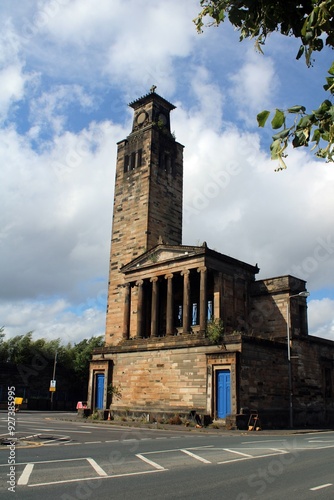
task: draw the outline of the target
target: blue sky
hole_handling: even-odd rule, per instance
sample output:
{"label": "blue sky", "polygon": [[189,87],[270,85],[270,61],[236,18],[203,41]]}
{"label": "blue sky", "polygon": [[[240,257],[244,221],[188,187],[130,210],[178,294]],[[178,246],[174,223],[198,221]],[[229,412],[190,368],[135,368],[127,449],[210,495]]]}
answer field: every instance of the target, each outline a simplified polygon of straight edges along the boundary
{"label": "blue sky", "polygon": [[192,22],[199,9],[199,2],[192,0],[157,2],[153,0],[52,0],[15,2],[3,0],[1,4],[0,67],[0,187],[2,204],[0,232],[0,320],[8,336],[34,331],[34,337],[60,338],[65,342],[75,342],[104,332],[116,149],[116,144],[130,133],[132,114],[128,103],[147,93],[152,84],[157,85],[157,92],[177,106],[172,115],[172,127],[178,141],[184,145],[184,244],[200,244],[205,240],[210,247],[261,268],[259,279],[291,274],[306,280],[310,296],[308,303],[310,333],[334,340],[334,261],[333,194],[334,166],[316,160],[308,149],[289,151],[287,171],[277,173],[268,153],[271,130],[257,128],[256,114],[263,109],[285,108],[300,103],[313,110],[327,97],[322,87],[332,60],[330,51],[317,54],[314,66],[308,69],[303,60],[294,60],[300,44],[294,39],[271,35],[262,55],[256,52],[252,41],[239,42],[239,36],[229,25],[205,30],[204,34],[198,35]]}

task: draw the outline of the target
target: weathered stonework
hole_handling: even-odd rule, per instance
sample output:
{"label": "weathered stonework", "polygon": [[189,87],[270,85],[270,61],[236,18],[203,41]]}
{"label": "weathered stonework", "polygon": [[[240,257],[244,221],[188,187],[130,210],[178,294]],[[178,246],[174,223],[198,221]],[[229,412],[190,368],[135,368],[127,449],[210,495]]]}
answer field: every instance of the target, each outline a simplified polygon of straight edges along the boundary
{"label": "weathered stonework", "polygon": [[[195,412],[236,424],[242,412],[244,426],[247,419],[246,411],[258,411],[265,426],[283,426],[288,424],[290,396],[287,338],[290,338],[293,407],[295,423],[299,425],[327,423],[333,420],[333,385],[334,343],[308,336],[305,282],[289,275],[256,281],[259,268],[210,249],[204,242],[201,246],[182,245],[183,146],[176,142],[170,131],[170,112],[175,106],[152,92],[130,104],[134,111],[133,127],[129,137],[118,143],[110,265],[105,347],[95,350],[91,363],[88,401],[91,409],[110,409],[114,412],[183,413]],[[207,323],[220,319],[223,323],[223,329],[218,325],[217,344],[208,338]],[[102,376],[103,385],[97,385]]]}

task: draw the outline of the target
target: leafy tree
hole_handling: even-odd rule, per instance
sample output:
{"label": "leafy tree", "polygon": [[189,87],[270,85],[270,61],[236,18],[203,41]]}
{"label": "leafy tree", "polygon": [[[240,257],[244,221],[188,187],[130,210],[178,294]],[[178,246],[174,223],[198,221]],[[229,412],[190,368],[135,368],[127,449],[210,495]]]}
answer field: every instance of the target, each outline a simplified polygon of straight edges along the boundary
{"label": "leafy tree", "polygon": [[[251,38],[255,39],[256,46],[261,53],[269,35],[275,31],[285,36],[293,36],[302,42],[296,56],[298,60],[304,55],[307,66],[311,66],[314,61],[312,57],[315,52],[323,50],[325,46],[333,48],[334,44],[334,2],[330,0],[246,0],[242,1],[214,0],[200,0],[202,10],[194,21],[198,32],[202,32],[204,26],[220,25],[227,19],[240,33],[240,40]],[[287,167],[283,159],[286,155],[286,150],[290,142],[294,147],[309,146],[309,142],[314,143],[315,156],[334,162],[334,105],[328,98],[308,114],[305,107],[301,105],[293,105],[286,110],[276,109],[271,124],[273,130],[279,130],[273,137],[273,141],[270,147],[272,159],[279,160],[280,164],[279,170]],[[324,88],[330,95],[330,99],[334,94],[334,62],[329,69]],[[265,110],[257,115],[258,126],[264,127],[271,111]],[[204,22],[207,16],[212,19],[208,23]]]}
{"label": "leafy tree", "polygon": [[18,335],[7,340],[4,337],[4,329],[0,327],[0,362],[4,371],[2,379],[10,366],[16,366],[20,384],[29,388],[34,391],[45,389],[47,394],[49,381],[52,374],[55,353],[57,353],[57,386],[84,394],[88,385],[89,365],[93,349],[104,345],[104,339],[102,336],[86,339],[74,345],[70,343],[66,345],[62,345],[60,339],[48,340],[44,338],[33,340],[33,332],[29,332],[24,335]]}
{"label": "leafy tree", "polygon": [[98,347],[102,347],[104,344],[104,336],[99,336],[90,338],[89,340],[85,339],[78,343],[74,345],[72,349],[73,363],[73,368],[78,377],[83,379],[87,379],[89,370],[89,364],[93,350]]}

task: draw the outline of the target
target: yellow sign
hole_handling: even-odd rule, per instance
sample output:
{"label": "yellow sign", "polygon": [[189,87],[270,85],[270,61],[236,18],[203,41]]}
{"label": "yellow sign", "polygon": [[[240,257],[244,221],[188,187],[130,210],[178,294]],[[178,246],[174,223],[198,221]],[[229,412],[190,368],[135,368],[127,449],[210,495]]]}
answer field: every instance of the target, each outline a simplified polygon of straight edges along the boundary
{"label": "yellow sign", "polygon": [[49,391],[51,392],[55,392],[56,390],[56,380],[51,380],[50,383]]}

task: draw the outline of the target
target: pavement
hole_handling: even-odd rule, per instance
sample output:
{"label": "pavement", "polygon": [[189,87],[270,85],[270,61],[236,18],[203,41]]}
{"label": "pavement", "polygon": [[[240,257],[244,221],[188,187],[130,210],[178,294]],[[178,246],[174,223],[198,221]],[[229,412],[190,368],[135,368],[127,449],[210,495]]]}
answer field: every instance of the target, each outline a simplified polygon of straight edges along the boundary
{"label": "pavement", "polygon": [[239,429],[228,429],[224,426],[216,422],[205,427],[197,427],[193,422],[189,422],[189,425],[181,424],[178,425],[165,423],[151,423],[143,421],[138,421],[129,419],[125,421],[120,419],[110,420],[103,420],[87,418],[83,418],[76,413],[70,414],[67,412],[55,412],[47,418],[58,420],[78,422],[84,422],[95,423],[113,426],[114,425],[128,427],[166,430],[177,431],[185,431],[185,429],[191,432],[217,434],[225,433],[234,434],[238,433],[247,434],[255,432],[267,435],[287,435],[329,432],[334,430],[334,428],[295,428],[291,429],[287,428],[281,429],[263,429],[256,431],[251,431]]}

